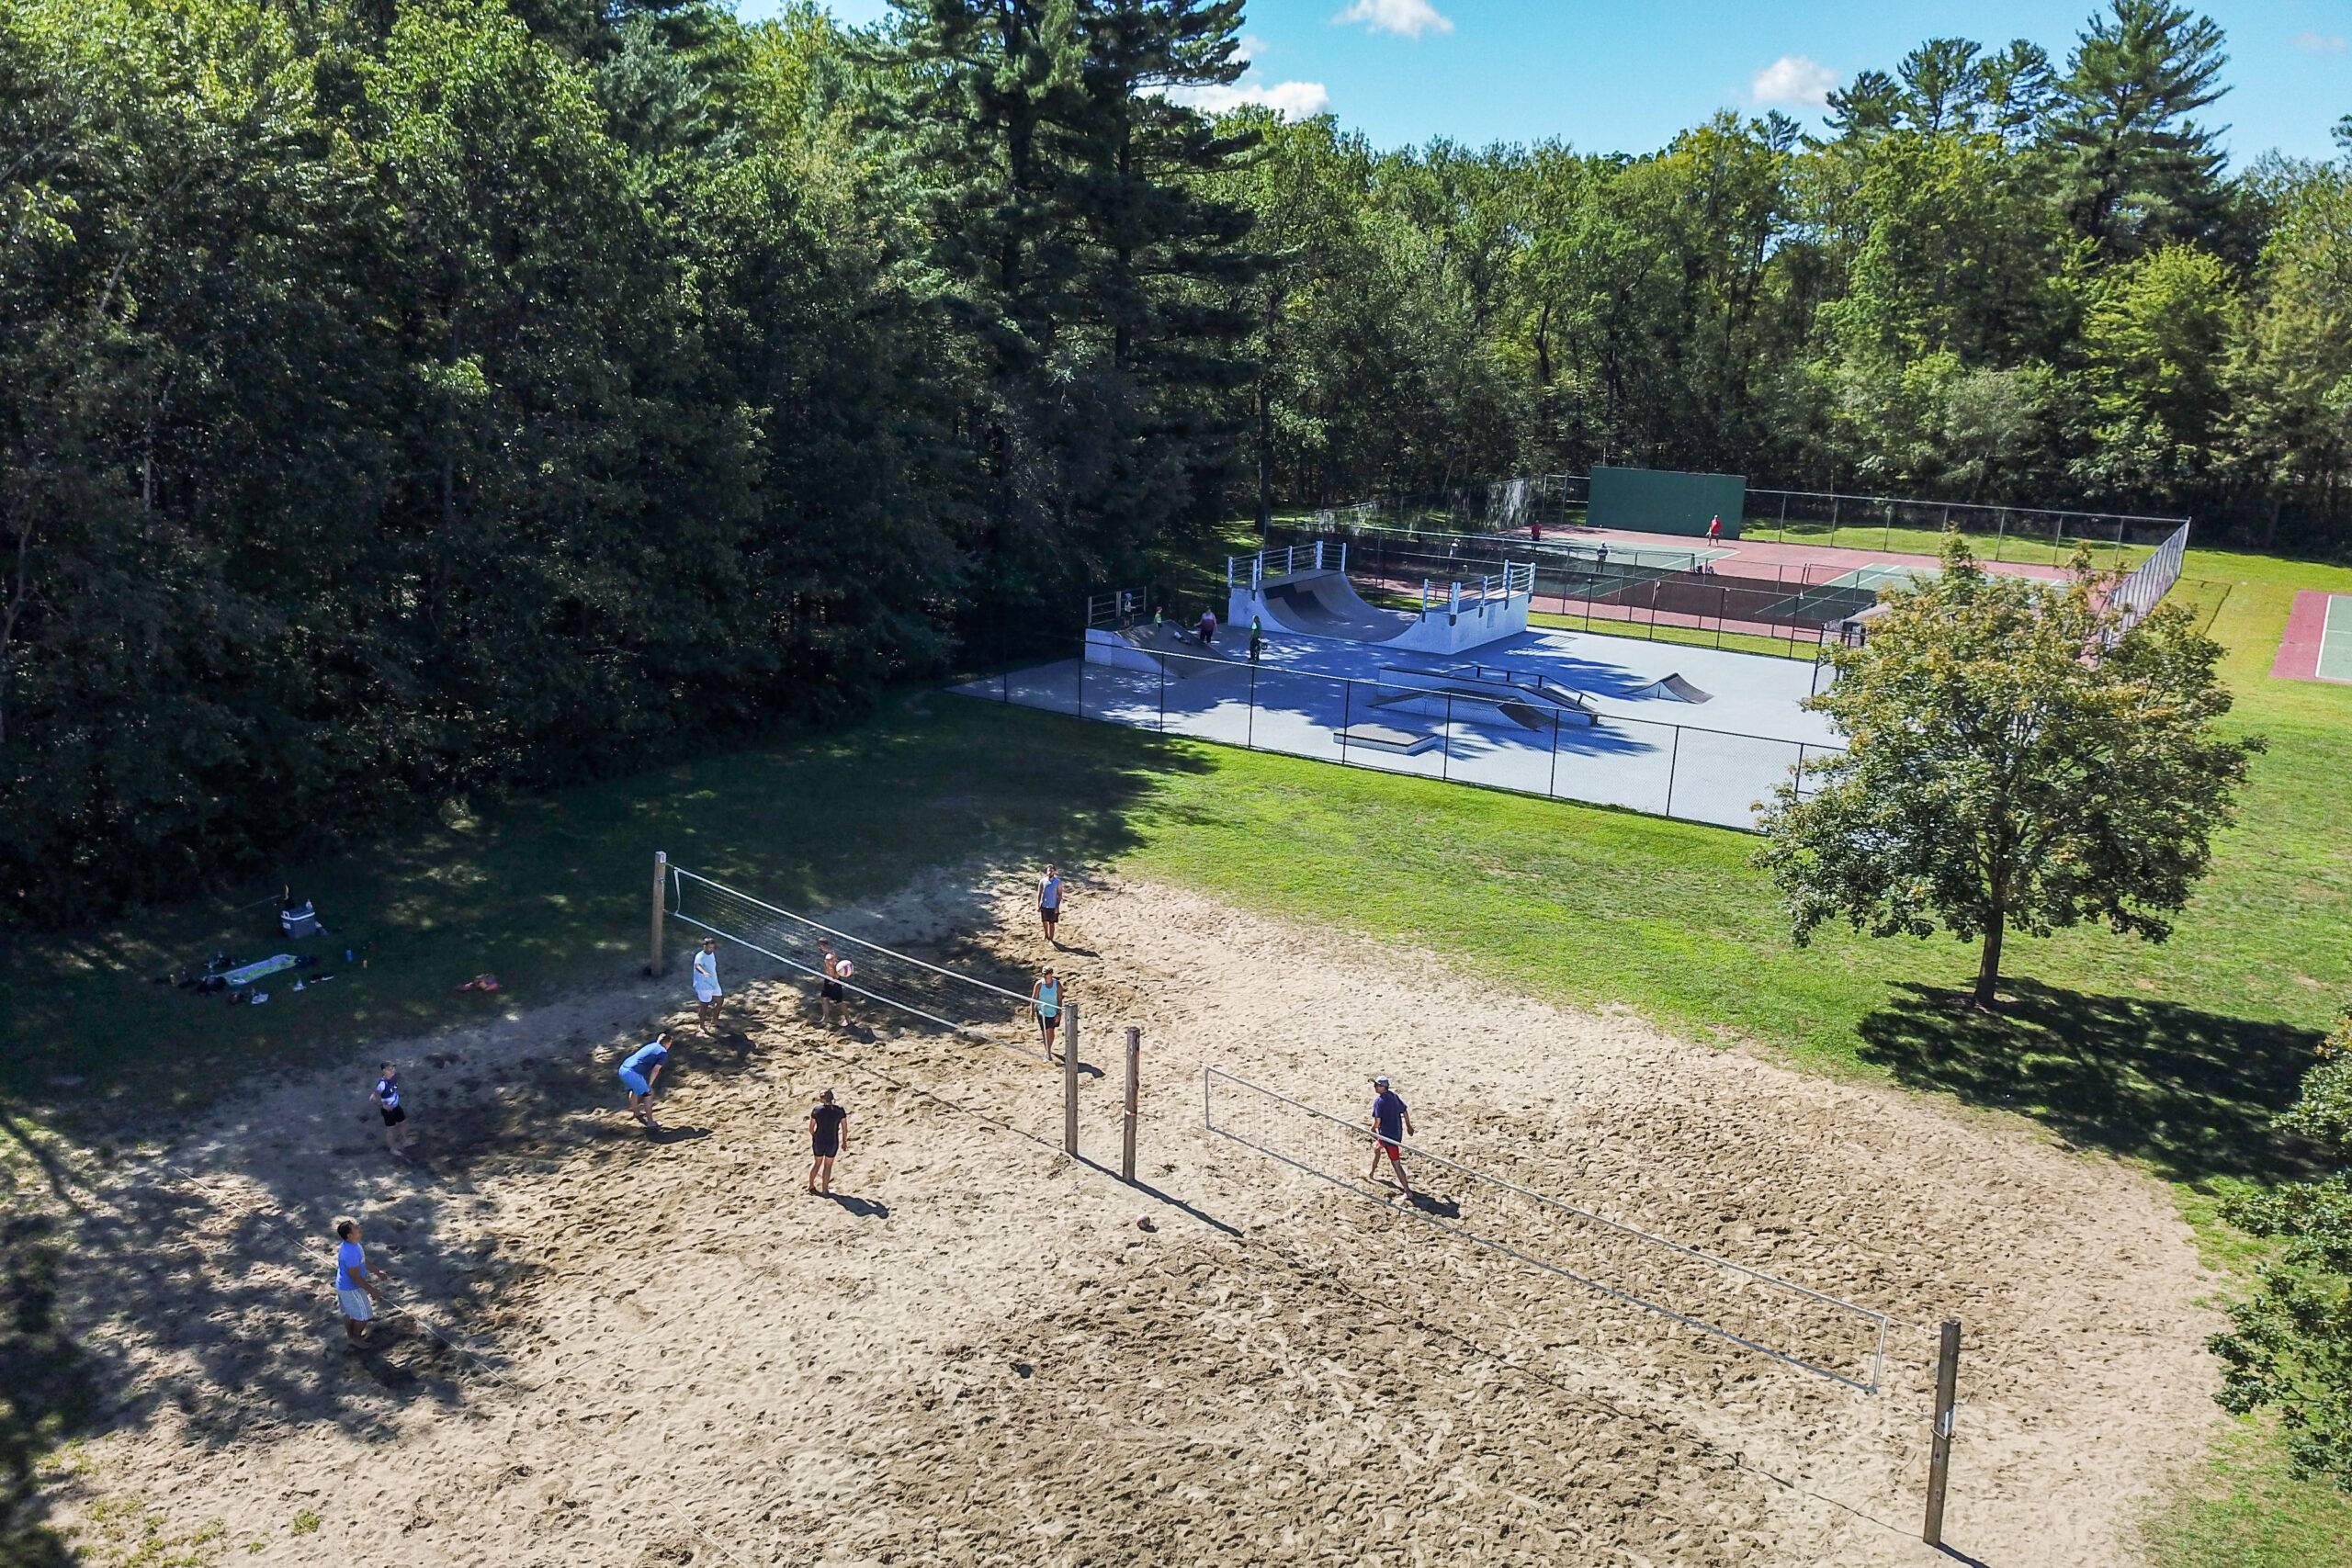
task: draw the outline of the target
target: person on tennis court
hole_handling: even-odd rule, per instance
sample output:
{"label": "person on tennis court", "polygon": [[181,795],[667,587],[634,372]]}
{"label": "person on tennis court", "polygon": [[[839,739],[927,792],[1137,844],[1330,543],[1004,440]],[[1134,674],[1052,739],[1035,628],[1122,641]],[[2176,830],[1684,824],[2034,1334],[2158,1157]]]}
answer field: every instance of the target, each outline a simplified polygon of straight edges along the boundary
{"label": "person on tennis court", "polygon": [[705,937],[693,961],[692,985],[696,998],[699,1021],[704,1029],[715,1032],[723,997],[717,972],[717,950],[715,938]]}
{"label": "person on tennis court", "polygon": [[671,1034],[669,1031],[662,1031],[654,1041],[643,1044],[625,1060],[618,1070],[618,1077],[628,1091],[631,1114],[649,1129],[659,1130],[651,1111],[655,1103],[654,1086],[669,1059]]}
{"label": "person on tennis court", "polygon": [[820,1021],[828,1026],[848,1027],[849,1022],[847,994],[842,980],[850,973],[850,963],[838,955],[829,939],[820,939]]}
{"label": "person on tennis court", "polygon": [[407,1159],[406,1148],[413,1138],[406,1125],[407,1118],[398,1080],[397,1069],[392,1063],[385,1062],[379,1066],[379,1077],[371,1089],[370,1097],[379,1110],[388,1150],[394,1158]]}
{"label": "person on tennis court", "polygon": [[347,1341],[355,1348],[366,1348],[369,1343],[368,1325],[373,1321],[380,1298],[376,1275],[366,1264],[360,1224],[353,1218],[338,1216],[332,1224],[338,1240],[336,1256],[335,1290],[345,1324]]}
{"label": "person on tennis court", "polygon": [[1056,1062],[1056,1040],[1062,1003],[1060,984],[1053,968],[1048,965],[1032,987],[1031,1009],[1039,1025],[1046,1056],[1049,1063]]}
{"label": "person on tennis court", "polygon": [[1371,1080],[1376,1091],[1372,1106],[1372,1116],[1375,1130],[1372,1163],[1367,1180],[1379,1180],[1381,1156],[1385,1154],[1395,1173],[1398,1185],[1408,1196],[1413,1192],[1402,1158],[1402,1139],[1414,1131],[1406,1103],[1393,1089],[1386,1076],[1376,1076]]}
{"label": "person on tennis court", "polygon": [[808,1191],[830,1196],[834,1159],[846,1151],[848,1111],[835,1103],[831,1089],[822,1089],[808,1118],[808,1129],[811,1139],[812,1163],[808,1180]]}
{"label": "person on tennis court", "polygon": [[1058,950],[1057,929],[1061,908],[1063,887],[1057,867],[1049,864],[1040,881],[1038,897],[1038,910],[1045,938]]}

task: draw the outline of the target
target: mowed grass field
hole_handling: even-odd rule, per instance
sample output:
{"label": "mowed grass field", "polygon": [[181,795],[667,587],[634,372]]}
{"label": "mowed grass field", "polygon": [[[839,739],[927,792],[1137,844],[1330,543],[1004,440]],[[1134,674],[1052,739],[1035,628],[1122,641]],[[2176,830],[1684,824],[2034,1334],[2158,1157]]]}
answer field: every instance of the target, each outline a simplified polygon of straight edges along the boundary
{"label": "mowed grass field", "polygon": [[[455,808],[361,849],[104,928],[8,941],[0,959],[11,1049],[0,1060],[0,1172],[36,1192],[53,1149],[106,1141],[131,1112],[196,1111],[259,1071],[313,1064],[492,1009],[521,1007],[634,974],[644,956],[652,851],[795,907],[853,907],[938,866],[1024,873],[1046,859],[1179,882],[1245,906],[1407,942],[1502,985],[1578,1005],[1626,1005],[1696,1039],[1771,1049],[1818,1071],[1877,1078],[2036,1119],[2075,1145],[2136,1160],[2173,1184],[2217,1262],[2245,1269],[2259,1252],[2211,1218],[2222,1193],[2296,1171],[2296,1151],[2270,1135],[2329,1020],[2352,998],[2351,688],[2267,678],[2295,589],[2352,590],[2352,570],[2198,551],[2177,593],[2227,648],[2236,727],[2268,737],[2233,829],[2173,941],[2158,947],[2088,931],[2011,942],[2012,1012],[1986,1021],[1948,1005],[1972,972],[1973,949],[1949,942],[1876,942],[1840,931],[1794,949],[1743,834],[1177,740],[922,691],[852,728],[666,764],[541,798]],[[2266,1429],[2252,1423],[2148,1525],[2148,1554],[2167,1566],[2352,1563],[2352,1499],[2287,1477]],[[75,1428],[78,1404],[40,1280],[58,1261],[31,1232],[11,1232],[4,1280],[14,1323],[1,1351],[0,1478]],[[279,952],[273,897],[281,879],[316,901],[333,933],[304,992],[274,983],[269,1005],[233,1008],[157,979],[215,952]],[[505,987],[489,998],[455,987],[485,970]]]}

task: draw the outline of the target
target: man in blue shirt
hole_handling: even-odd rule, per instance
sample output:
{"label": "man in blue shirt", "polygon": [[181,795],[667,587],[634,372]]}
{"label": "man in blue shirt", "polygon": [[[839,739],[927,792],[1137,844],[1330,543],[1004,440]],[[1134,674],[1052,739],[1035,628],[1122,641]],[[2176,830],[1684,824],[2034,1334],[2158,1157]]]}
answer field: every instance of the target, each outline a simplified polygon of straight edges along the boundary
{"label": "man in blue shirt", "polygon": [[1372,1080],[1376,1091],[1371,1110],[1375,1132],[1373,1159],[1367,1180],[1379,1180],[1380,1158],[1385,1152],[1396,1175],[1397,1183],[1404,1192],[1410,1196],[1412,1190],[1402,1161],[1401,1140],[1413,1131],[1406,1103],[1391,1088],[1386,1076],[1375,1076]]}
{"label": "man in blue shirt", "polygon": [[347,1340],[355,1348],[365,1348],[368,1343],[366,1325],[372,1320],[380,1297],[374,1275],[366,1265],[360,1226],[355,1219],[341,1216],[333,1223],[338,1239],[335,1287],[345,1322]]}
{"label": "man in blue shirt", "polygon": [[642,1045],[627,1058],[618,1070],[618,1077],[628,1092],[630,1113],[648,1128],[659,1130],[651,1112],[655,1099],[653,1086],[666,1065],[670,1053],[671,1032],[662,1031],[654,1041]]}
{"label": "man in blue shirt", "polygon": [[1060,913],[1063,886],[1057,867],[1048,864],[1039,885],[1039,913],[1044,934],[1049,942],[1058,948],[1056,930]]}

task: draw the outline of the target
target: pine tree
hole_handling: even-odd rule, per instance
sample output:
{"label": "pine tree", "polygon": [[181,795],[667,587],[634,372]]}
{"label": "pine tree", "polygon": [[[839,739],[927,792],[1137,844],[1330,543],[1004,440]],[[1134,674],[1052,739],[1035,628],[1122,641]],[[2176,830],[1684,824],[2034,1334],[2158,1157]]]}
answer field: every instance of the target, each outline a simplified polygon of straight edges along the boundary
{"label": "pine tree", "polygon": [[2227,59],[2219,25],[2167,0],[2112,0],[2109,15],[2091,18],[2070,63],[2052,134],[2063,154],[2064,205],[2075,230],[2111,256],[2136,254],[2170,240],[2200,238],[2221,214],[2222,155],[2215,131],[2187,118],[2218,100],[2227,90],[2218,80]]}

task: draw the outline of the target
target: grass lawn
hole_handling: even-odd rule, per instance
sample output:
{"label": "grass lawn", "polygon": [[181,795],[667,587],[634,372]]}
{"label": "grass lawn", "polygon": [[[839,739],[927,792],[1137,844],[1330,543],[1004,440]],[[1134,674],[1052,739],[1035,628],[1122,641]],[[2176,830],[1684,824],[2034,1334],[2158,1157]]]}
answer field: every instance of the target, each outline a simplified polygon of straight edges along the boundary
{"label": "grass lawn", "polygon": [[[2140,1160],[2181,1188],[2185,1213],[2210,1217],[2213,1194],[2295,1168],[2267,1123],[2290,1100],[2328,1020],[2351,998],[2343,933],[2352,922],[2352,688],[2268,680],[2268,668],[2296,587],[2352,588],[2352,570],[2196,551],[2179,592],[2227,648],[2239,725],[2269,736],[2233,829],[2172,942],[2159,948],[2086,931],[2010,942],[2013,1012],[1988,1021],[1949,1006],[1973,971],[1973,950],[1950,942],[1876,942],[1834,931],[1794,950],[1740,833],[1206,745],[928,693],[911,694],[856,727],[478,810],[459,807],[369,849],[286,873],[328,920],[331,982],[239,1009],[153,980],[216,950],[278,952],[270,883],[241,887],[107,928],[10,942],[0,959],[17,1049],[0,1061],[0,1155],[41,1123],[69,1137],[96,1134],[121,1106],[198,1105],[258,1067],[311,1063],[487,1009],[530,1004],[642,963],[651,852],[797,907],[851,905],[942,863],[992,870],[1091,863],[1186,884],[1254,908],[1423,944],[1499,983],[1574,1004],[1626,1004],[1698,1039],[1754,1039],[1820,1071],[1880,1078],[2032,1116],[2075,1144]],[[2352,1564],[2352,1515],[2340,1495],[2287,1480],[2262,1429],[2251,1427],[2151,1530],[2151,1549],[2165,1564]],[[0,1407],[0,1461],[64,1436],[51,1413]],[[482,970],[506,984],[494,999],[454,989]],[[2207,1219],[2219,1254],[2245,1256]]]}

